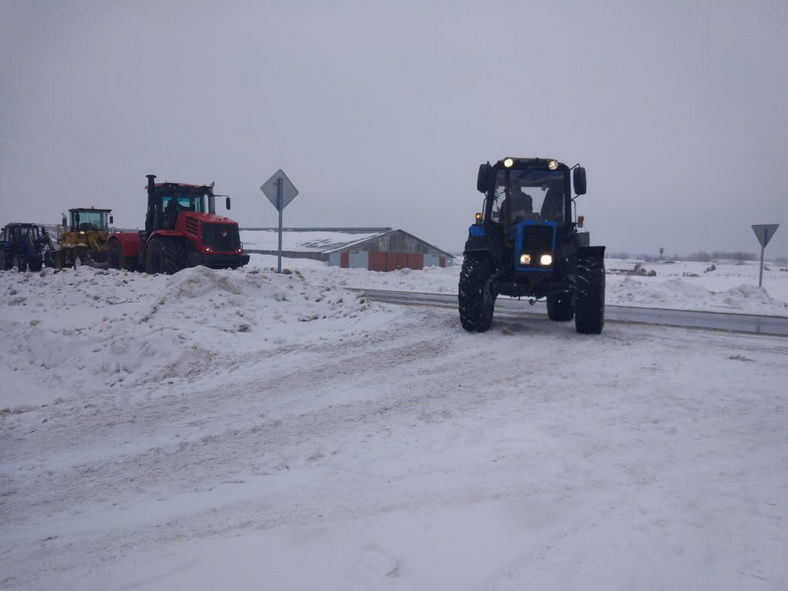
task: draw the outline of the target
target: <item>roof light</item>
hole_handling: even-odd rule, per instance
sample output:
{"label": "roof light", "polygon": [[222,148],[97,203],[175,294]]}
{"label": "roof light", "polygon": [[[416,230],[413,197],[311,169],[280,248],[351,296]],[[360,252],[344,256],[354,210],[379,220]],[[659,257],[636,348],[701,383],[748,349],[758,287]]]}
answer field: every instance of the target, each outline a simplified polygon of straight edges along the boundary
{"label": "roof light", "polygon": [[522,254],[520,257],[520,264],[523,265],[529,265],[531,262],[531,255],[529,254]]}
{"label": "roof light", "polygon": [[511,168],[513,165],[514,164],[514,160],[511,158],[506,158],[503,163],[506,168]]}
{"label": "roof light", "polygon": [[540,256],[540,265],[545,266],[549,266],[553,263],[553,259],[552,255],[548,254],[544,254]]}
{"label": "roof light", "polygon": [[556,170],[558,167],[558,162],[555,160],[551,160],[548,162],[548,166],[549,170]]}

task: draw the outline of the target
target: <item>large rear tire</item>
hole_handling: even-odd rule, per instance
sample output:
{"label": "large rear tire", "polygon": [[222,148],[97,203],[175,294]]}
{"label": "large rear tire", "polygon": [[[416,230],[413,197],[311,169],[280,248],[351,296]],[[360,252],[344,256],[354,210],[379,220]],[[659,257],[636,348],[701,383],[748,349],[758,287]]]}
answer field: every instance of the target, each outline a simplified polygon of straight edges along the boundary
{"label": "large rear tire", "polygon": [[15,254],[13,258],[13,267],[14,265],[19,273],[27,271],[27,257],[23,255],[19,254]]}
{"label": "large rear tire", "polygon": [[563,293],[565,294],[548,295],[546,299],[547,301],[547,308],[548,318],[553,321],[571,321],[575,312],[573,299],[571,293]]}
{"label": "large rear tire", "polygon": [[172,274],[176,273],[187,266],[187,245],[185,241],[172,239],[152,238],[147,248],[145,255],[145,272],[152,274],[159,273]]}
{"label": "large rear tire", "polygon": [[603,256],[579,254],[577,264],[577,285],[575,299],[575,320],[576,332],[584,334],[601,334],[604,324],[605,290],[605,273],[604,260]]}
{"label": "large rear tire", "polygon": [[8,251],[4,249],[0,249],[0,269],[5,270],[11,270],[13,266],[13,255]]}
{"label": "large rear tire", "polygon": [[495,268],[490,258],[485,256],[467,256],[464,260],[459,280],[458,299],[460,319],[463,328],[470,332],[485,332],[490,328],[493,318],[495,301],[497,294],[491,289],[491,278]]}
{"label": "large rear tire", "polygon": [[117,239],[113,239],[108,245],[107,254],[107,264],[109,268],[124,270],[133,270],[134,266],[131,257],[125,257],[120,243]]}

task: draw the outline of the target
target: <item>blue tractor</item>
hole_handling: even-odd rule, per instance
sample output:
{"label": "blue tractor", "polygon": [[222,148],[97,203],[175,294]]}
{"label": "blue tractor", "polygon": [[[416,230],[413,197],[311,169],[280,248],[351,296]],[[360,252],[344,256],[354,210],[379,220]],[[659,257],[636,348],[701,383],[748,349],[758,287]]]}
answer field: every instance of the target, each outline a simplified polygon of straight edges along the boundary
{"label": "blue tractor", "polygon": [[0,232],[0,270],[10,270],[15,268],[20,272],[25,272],[28,268],[32,271],[40,271],[49,252],[53,250],[51,241],[44,227],[29,223],[9,223]]}
{"label": "blue tractor", "polygon": [[476,214],[476,223],[470,227],[464,250],[464,261],[460,275],[458,298],[460,319],[464,330],[482,333],[491,327],[496,299],[499,295],[528,298],[532,302],[545,298],[549,320],[568,321],[574,319],[577,333],[600,334],[603,328],[605,287],[604,246],[591,246],[589,232],[582,231],[583,217],[575,218],[573,208],[575,197],[586,193],[586,170],[578,165],[571,168],[553,159],[507,157],[492,165],[488,162],[480,166],[476,188],[485,195],[483,211]]}

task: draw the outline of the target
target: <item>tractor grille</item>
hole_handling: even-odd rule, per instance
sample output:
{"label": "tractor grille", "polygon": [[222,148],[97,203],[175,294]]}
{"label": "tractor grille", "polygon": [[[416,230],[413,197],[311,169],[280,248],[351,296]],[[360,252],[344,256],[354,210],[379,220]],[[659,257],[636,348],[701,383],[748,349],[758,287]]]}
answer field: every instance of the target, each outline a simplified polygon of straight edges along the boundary
{"label": "tractor grille", "polygon": [[199,223],[197,220],[192,217],[187,217],[185,223],[186,231],[194,235],[198,235]]}
{"label": "tractor grille", "polygon": [[525,252],[549,252],[553,250],[555,226],[551,225],[527,225],[522,228],[522,250]]}
{"label": "tractor grille", "polygon": [[203,241],[204,245],[218,251],[233,251],[240,247],[240,242],[238,226],[233,224],[203,224]]}

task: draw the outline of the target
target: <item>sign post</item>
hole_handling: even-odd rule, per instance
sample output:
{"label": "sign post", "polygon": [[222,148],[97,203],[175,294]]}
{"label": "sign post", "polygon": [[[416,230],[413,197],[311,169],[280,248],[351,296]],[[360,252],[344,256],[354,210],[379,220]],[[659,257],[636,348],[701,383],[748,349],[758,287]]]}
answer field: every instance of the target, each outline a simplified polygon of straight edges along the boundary
{"label": "sign post", "polygon": [[259,188],[278,211],[278,257],[277,272],[281,272],[282,244],[283,210],[297,195],[298,191],[290,180],[280,168]]}
{"label": "sign post", "polygon": [[759,287],[762,287],[762,281],[764,262],[764,254],[765,248],[779,226],[779,224],[760,224],[751,226],[761,246],[759,281]]}

